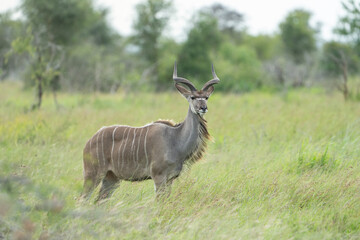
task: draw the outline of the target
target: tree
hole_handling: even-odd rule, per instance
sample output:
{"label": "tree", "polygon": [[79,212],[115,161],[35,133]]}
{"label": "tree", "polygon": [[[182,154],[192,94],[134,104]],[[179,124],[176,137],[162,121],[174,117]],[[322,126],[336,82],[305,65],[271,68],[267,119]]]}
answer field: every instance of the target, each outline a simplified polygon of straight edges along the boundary
{"label": "tree", "polygon": [[282,44],[281,40],[278,35],[266,35],[260,34],[254,36],[250,35],[246,35],[244,38],[244,45],[254,48],[257,54],[258,58],[262,61],[267,61],[275,58],[275,56],[283,54]]}
{"label": "tree", "polygon": [[110,46],[116,42],[119,37],[109,25],[106,19],[109,12],[107,8],[97,9],[92,9],[88,10],[87,17],[86,25],[82,31],[81,40],[90,39],[95,45],[102,46]]}
{"label": "tree", "polygon": [[225,91],[234,92],[245,92],[253,90],[262,86],[263,80],[262,68],[261,63],[258,59],[255,50],[248,46],[244,45],[236,45],[232,43],[228,42],[224,42],[217,53],[216,58],[216,63],[218,75],[225,80],[218,85],[217,89]]}
{"label": "tree", "polygon": [[66,47],[74,45],[84,39],[90,39],[96,44],[107,44],[111,39],[112,32],[106,23],[105,18],[107,12],[105,9],[97,11],[93,8],[91,0],[66,0],[58,1],[36,0],[22,0],[21,9],[26,19],[27,31],[26,36],[20,37],[12,43],[13,53],[24,54],[28,55],[30,68],[29,77],[31,81],[35,83],[37,91],[37,103],[33,105],[33,109],[40,108],[44,89],[48,87],[53,91],[55,103],[57,103],[55,90],[59,89],[62,64],[65,58],[66,51]]}
{"label": "tree", "polygon": [[360,56],[360,2],[355,0],[348,0],[346,4],[346,2],[342,2],[342,5],[345,11],[346,11],[346,15],[340,18],[338,25],[334,30],[334,32],[341,36],[345,37],[350,43],[354,45],[356,51],[358,56]]}
{"label": "tree", "polygon": [[179,61],[179,72],[180,74],[189,78],[195,78],[191,81],[197,82],[201,79],[202,82],[209,77],[212,62],[210,56],[212,50],[216,50],[221,42],[221,35],[218,29],[217,20],[213,16],[203,12],[199,12],[193,19],[194,24],[190,31],[189,31],[187,40],[183,45],[179,53],[178,59]]}
{"label": "tree", "polygon": [[244,18],[243,14],[240,13],[219,3],[216,3],[211,6],[202,10],[201,11],[205,14],[211,15],[212,16],[217,19],[218,27],[219,31],[228,36],[237,42],[240,42],[242,39],[244,30],[245,30],[244,22]]}
{"label": "tree", "polygon": [[136,19],[133,25],[135,32],[132,39],[135,44],[140,47],[141,56],[147,63],[151,65],[150,69],[153,69],[152,74],[157,80],[158,76],[158,66],[160,46],[159,41],[165,28],[167,25],[170,17],[172,5],[170,1],[164,0],[147,0],[146,2],[138,4],[136,7],[137,15]]}
{"label": "tree", "polygon": [[280,23],[280,34],[286,50],[296,63],[303,63],[306,55],[316,50],[316,40],[315,36],[318,31],[310,25],[311,13],[305,10],[298,9],[289,13],[285,19],[285,20]]}
{"label": "tree", "polygon": [[25,32],[24,24],[19,20],[11,20],[11,12],[7,12],[0,15],[0,80],[1,80],[8,76],[10,72],[15,70],[18,65],[22,62],[22,59],[18,57],[9,55],[8,52],[11,51],[11,43],[17,38]]}
{"label": "tree", "polygon": [[178,54],[181,46],[175,40],[171,39],[162,39],[161,42],[161,46],[159,64],[159,80],[160,86],[159,90],[165,90],[170,88],[173,89],[173,85],[171,83],[172,75],[173,71],[174,63],[177,59]]}
{"label": "tree", "polygon": [[334,40],[323,45],[323,55],[322,59],[321,64],[326,73],[331,76],[342,76],[342,83],[337,85],[337,87],[343,94],[345,100],[347,100],[349,96],[348,77],[349,73],[355,72],[359,70],[359,59],[354,52],[351,46],[345,43],[335,42]]}
{"label": "tree", "polygon": [[79,34],[79,30],[85,25],[86,19],[86,13],[83,8],[90,8],[85,3],[90,3],[86,0],[78,1],[74,0],[54,1],[40,0],[23,0],[21,8],[25,16],[28,27],[27,36],[15,40],[12,45],[15,53],[28,53],[30,61],[30,77],[35,81],[37,92],[37,103],[32,106],[33,110],[41,107],[43,91],[45,86],[50,84],[53,90],[55,103],[57,103],[55,96],[55,92],[59,76],[59,70],[64,57],[64,53],[63,46],[72,43]]}
{"label": "tree", "polygon": [[33,31],[33,35],[42,40],[54,43],[60,45],[65,45],[75,41],[81,32],[81,29],[85,26],[87,19],[87,15],[91,9],[91,1],[87,0],[66,0],[58,1],[36,0],[23,0],[21,8],[27,20]]}

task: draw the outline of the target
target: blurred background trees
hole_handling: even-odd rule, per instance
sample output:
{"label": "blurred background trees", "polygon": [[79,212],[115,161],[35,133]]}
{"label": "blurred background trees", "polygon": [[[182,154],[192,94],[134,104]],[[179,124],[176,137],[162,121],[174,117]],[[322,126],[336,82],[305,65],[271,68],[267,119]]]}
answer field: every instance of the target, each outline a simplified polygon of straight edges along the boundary
{"label": "blurred background trees", "polygon": [[301,63],[305,61],[305,55],[310,54],[316,50],[316,38],[315,40],[316,29],[312,28],[310,24],[311,13],[305,10],[298,9],[289,13],[283,21],[279,24],[280,30],[280,35],[284,45],[286,51],[293,60],[297,63]]}
{"label": "blurred background trees", "polygon": [[351,43],[356,51],[357,55],[360,56],[360,2],[356,0],[349,0],[347,1],[343,1],[342,4],[344,10],[345,10],[346,14],[339,19],[338,25],[335,29],[335,32],[339,35],[343,37],[347,42]]}
{"label": "blurred background trees", "polygon": [[159,63],[161,55],[162,44],[161,39],[163,36],[163,32],[169,21],[171,14],[171,7],[172,5],[170,1],[160,0],[148,0],[136,6],[137,15],[133,26],[135,33],[132,37],[132,42],[140,48],[139,57],[143,59],[146,63],[147,67],[144,72],[142,78],[147,78],[142,80],[155,83],[157,89],[161,88],[161,81],[159,81]]}
{"label": "blurred background trees", "polygon": [[24,64],[19,62],[21,62],[21,58],[15,56],[11,56],[7,53],[12,49],[12,42],[20,36],[24,34],[25,28],[23,22],[19,20],[13,20],[11,16],[12,14],[11,12],[8,12],[0,14],[0,80],[7,78],[12,73],[18,71],[16,66]]}
{"label": "blurred background trees", "polygon": [[239,93],[263,88],[278,89],[319,85],[339,89],[347,100],[356,95],[357,84],[353,77],[359,74],[360,40],[360,2],[355,0],[345,0],[342,5],[346,13],[339,20],[335,32],[339,39],[325,42],[319,38],[320,25],[312,26],[312,13],[304,9],[293,9],[279,24],[278,31],[272,34],[251,35],[248,31],[244,14],[221,4],[216,4],[205,7],[196,12],[187,26],[188,30],[183,40],[171,39],[167,33],[170,20],[176,15],[171,0],[145,0],[136,6],[136,16],[133,23],[133,34],[129,36],[120,36],[107,22],[108,9],[95,6],[93,0],[69,0],[57,1],[35,0],[23,0],[20,9],[24,18],[14,19],[11,12],[0,14],[0,79],[20,79],[25,82],[26,87],[36,86],[38,98],[37,107],[41,106],[41,93],[50,89],[56,97],[56,90],[71,91],[100,91],[104,92],[153,90],[158,91],[172,89],[171,73],[174,61],[178,61],[179,75],[191,79],[198,87],[211,78],[211,63],[214,63],[218,74],[223,80],[216,89]]}
{"label": "blurred background trees", "polygon": [[217,51],[221,42],[221,35],[218,28],[218,23],[215,17],[206,12],[200,12],[195,16],[193,18],[193,24],[188,34],[187,39],[183,44],[179,53],[179,72],[180,76],[185,76],[190,79],[193,79],[194,83],[204,82],[204,78],[205,79],[211,78],[211,53]]}
{"label": "blurred background trees", "polygon": [[309,74],[314,63],[316,47],[316,36],[317,30],[310,25],[311,13],[305,10],[299,9],[291,11],[279,25],[280,35],[285,53],[282,57],[286,59],[281,61],[276,67],[278,68],[278,73],[285,73],[286,75],[278,76],[284,80],[282,80],[284,85],[285,81],[293,87],[304,86],[306,80],[310,78]]}

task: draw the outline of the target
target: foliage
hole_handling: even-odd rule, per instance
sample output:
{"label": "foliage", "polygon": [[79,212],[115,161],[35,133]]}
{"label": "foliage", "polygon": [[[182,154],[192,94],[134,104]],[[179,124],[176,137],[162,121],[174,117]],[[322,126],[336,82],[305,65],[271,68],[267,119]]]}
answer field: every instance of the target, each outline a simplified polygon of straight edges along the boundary
{"label": "foliage", "polygon": [[37,86],[37,96],[42,97],[42,92],[51,89],[55,97],[57,90],[72,91],[98,91],[102,92],[131,91],[156,91],[172,89],[171,75],[174,61],[178,61],[179,75],[194,81],[198,87],[211,78],[210,68],[213,62],[220,78],[227,82],[217,88],[223,91],[242,92],[250,91],[264,87],[274,89],[283,89],[316,85],[321,82],[330,86],[330,81],[324,81],[325,77],[338,77],[340,67],[332,61],[340,48],[348,62],[350,74],[358,74],[358,59],[356,45],[356,38],[358,11],[358,1],[350,0],[343,4],[346,12],[339,22],[336,32],[349,41],[336,43],[332,41],[323,43],[318,42],[317,35],[318,29],[311,25],[311,13],[301,9],[294,9],[281,21],[279,33],[250,35],[246,26],[244,15],[225,5],[217,3],[200,9],[193,16],[186,27],[188,31],[183,41],[169,37],[165,32],[168,28],[168,24],[176,15],[170,0],[146,0],[137,5],[132,36],[119,36],[106,20],[110,9],[101,8],[92,0],[70,0],[56,1],[34,0],[22,0],[21,10],[24,18],[15,21],[10,13],[0,14],[0,78],[9,77],[21,78],[27,87]]}
{"label": "foliage", "polygon": [[10,56],[9,52],[11,52],[12,42],[20,36],[24,34],[24,29],[25,31],[24,24],[19,20],[12,20],[12,16],[11,12],[7,12],[0,14],[0,80],[7,78],[10,72],[18,69],[18,65],[23,64],[20,58],[14,56]]}
{"label": "foliage", "polygon": [[156,80],[159,77],[158,62],[160,58],[160,40],[162,36],[164,30],[168,23],[171,13],[171,2],[166,0],[148,0],[143,3],[139,3],[136,7],[137,15],[136,19],[133,25],[135,33],[132,39],[133,43],[140,47],[141,54],[140,57],[147,61],[148,65],[149,66],[154,69],[152,72]]}
{"label": "foliage", "polygon": [[79,33],[79,29],[83,29],[86,23],[87,17],[87,13],[90,9],[90,5],[88,0],[68,0],[58,1],[36,0],[23,0],[22,7],[23,12],[32,28],[33,34],[56,44],[63,45],[68,44],[76,39]]}
{"label": "foliage", "polygon": [[74,1],[75,0],[55,1],[33,0],[23,0],[21,8],[26,18],[26,23],[28,26],[27,34],[19,37],[13,41],[11,54],[27,54],[29,63],[25,82],[36,87],[37,102],[33,107],[40,108],[42,100],[43,91],[49,87],[53,92],[55,101],[56,101],[55,92],[60,89],[60,80],[62,75],[62,71],[70,69],[64,69],[62,65],[66,54],[66,49],[73,46],[85,39],[95,45],[110,45],[115,41],[116,37],[108,26],[105,19],[107,13],[106,9],[99,10],[95,10],[92,5],[92,1],[88,0]]}
{"label": "foliage", "polygon": [[262,61],[267,61],[275,58],[280,55],[283,55],[283,46],[280,37],[277,35],[264,35],[260,34],[255,36],[250,35],[246,35],[244,38],[244,42],[243,44],[254,49],[256,52],[258,59]]}
{"label": "foliage", "polygon": [[315,35],[317,31],[313,28],[310,24],[311,13],[305,10],[298,9],[290,12],[283,21],[279,24],[280,30],[280,35],[286,50],[294,60],[296,63],[300,63],[304,62],[306,54],[313,52],[316,48],[316,42]]}
{"label": "foliage", "polygon": [[78,198],[82,190],[82,149],[88,139],[103,125],[122,124],[140,126],[159,118],[171,118],[178,122],[184,120],[188,107],[186,101],[177,93],[155,93],[105,95],[59,93],[59,99],[64,107],[56,112],[50,96],[45,96],[42,110],[32,112],[25,112],[31,92],[21,90],[21,85],[8,82],[0,83],[0,232],[3,239],[14,239],[22,234],[31,239],[113,239],[169,239],[355,239],[360,238],[360,201],[360,166],[359,162],[360,126],[359,121],[360,111],[357,102],[344,102],[340,94],[329,95],[320,89],[289,90],[286,95],[257,92],[242,95],[224,94],[217,92],[224,79],[216,88],[208,103],[209,111],[205,116],[211,133],[215,140],[210,144],[204,160],[194,165],[174,181],[170,197],[163,201],[156,202],[152,180],[132,183],[123,181],[110,199],[97,205],[90,202],[81,203]]}
{"label": "foliage", "polygon": [[360,2],[357,0],[348,0],[342,2],[343,9],[346,11],[346,15],[342,16],[339,20],[338,25],[334,30],[334,32],[341,36],[345,37],[351,43],[355,46],[357,55],[360,56]]}
{"label": "foliage", "polygon": [[177,44],[174,40],[170,39],[162,39],[161,44],[162,47],[160,52],[159,65],[158,63],[159,69],[159,76],[158,80],[159,84],[158,89],[163,90],[167,90],[172,89],[173,85],[172,75],[173,71],[174,63],[177,59],[178,54],[179,50],[179,44]]}
{"label": "foliage", "polygon": [[260,62],[257,58],[256,54],[254,50],[246,46],[237,46],[233,44],[229,43],[223,43],[220,48],[217,56],[215,57],[217,64],[216,66],[218,70],[217,73],[221,78],[222,82],[217,87],[217,89],[225,91],[236,92],[244,92],[253,90],[258,88],[262,85],[263,81],[263,76]]}
{"label": "foliage", "polygon": [[[30,26],[27,30],[27,34],[21,38],[14,39],[11,43],[12,51],[19,54],[28,54],[31,56],[33,56],[35,52],[35,48],[32,44],[32,43],[34,39],[32,35],[31,34],[31,29]],[[10,54],[9,52],[8,54]]]}
{"label": "foliage", "polygon": [[240,43],[242,40],[243,35],[245,31],[244,15],[231,8],[229,8],[219,3],[216,3],[211,6],[200,9],[200,12],[212,16],[216,18],[219,31],[223,34],[229,37],[230,40]]}
{"label": "foliage", "polygon": [[101,9],[90,9],[88,14],[85,30],[82,34],[81,40],[84,41],[84,39],[88,40],[90,39],[95,45],[100,46],[110,46],[116,43],[116,41],[119,37],[110,26],[106,19],[109,12],[109,10],[105,8]]}
{"label": "foliage", "polygon": [[359,59],[353,49],[349,44],[334,41],[330,41],[323,45],[323,50],[322,66],[325,72],[330,75],[338,76],[344,73],[341,67],[338,62],[340,61],[344,61],[346,62],[349,73],[354,73],[358,71],[360,62]]}
{"label": "foliage", "polygon": [[209,80],[211,76],[211,63],[213,62],[210,57],[210,53],[217,50],[219,45],[221,42],[221,35],[218,29],[217,20],[212,16],[206,13],[200,12],[194,17],[193,26],[189,32],[188,37],[181,49],[178,56],[179,62],[179,75],[189,79],[194,82],[198,84],[198,87],[200,87],[200,83],[204,83],[205,79]]}
{"label": "foliage", "polygon": [[142,78],[139,73],[143,64],[132,54],[126,52],[126,39],[119,38],[115,41],[116,44],[108,46],[97,46],[90,41],[86,41],[80,46],[68,48],[67,61],[62,65],[65,70],[63,74],[62,85],[63,89],[69,91],[73,91],[90,92],[94,91],[105,92],[116,92],[121,85],[123,90],[136,89],[143,89],[140,87]]}

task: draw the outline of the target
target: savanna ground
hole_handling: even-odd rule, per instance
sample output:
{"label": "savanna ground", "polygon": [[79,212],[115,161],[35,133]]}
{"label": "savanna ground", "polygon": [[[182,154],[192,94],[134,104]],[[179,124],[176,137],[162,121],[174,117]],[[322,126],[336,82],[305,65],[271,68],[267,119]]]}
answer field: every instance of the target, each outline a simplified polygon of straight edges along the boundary
{"label": "savanna ground", "polygon": [[214,138],[204,159],[186,171],[174,182],[171,197],[162,201],[155,201],[154,186],[151,180],[136,183],[122,182],[111,198],[101,204],[81,203],[78,199],[82,189],[82,150],[87,140],[103,125],[124,124],[139,126],[160,118],[182,121],[187,113],[188,104],[178,93],[142,94],[138,93],[109,95],[97,94],[60,94],[58,100],[63,106],[56,111],[51,95],[45,96],[43,108],[37,111],[27,111],[33,100],[33,92],[24,90],[17,84],[6,82],[0,84],[0,239],[133,239],[360,239],[360,103],[352,101],[344,102],[340,94],[329,94],[317,89],[305,89],[273,94],[260,92],[238,95],[216,93],[209,99],[207,119],[210,133]]}

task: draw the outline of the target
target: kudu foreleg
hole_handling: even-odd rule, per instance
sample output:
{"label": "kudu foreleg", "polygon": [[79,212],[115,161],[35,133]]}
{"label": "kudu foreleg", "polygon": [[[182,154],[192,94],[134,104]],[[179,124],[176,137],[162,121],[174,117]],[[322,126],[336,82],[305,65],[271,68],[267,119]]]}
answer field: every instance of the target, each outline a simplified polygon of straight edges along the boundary
{"label": "kudu foreleg", "polygon": [[97,177],[89,176],[85,176],[84,180],[83,191],[81,195],[81,198],[85,200],[89,199],[94,189],[99,185],[100,181],[100,179],[95,178]]}
{"label": "kudu foreleg", "polygon": [[157,199],[162,198],[166,198],[170,196],[171,191],[171,187],[173,179],[168,179],[167,176],[163,175],[157,175],[159,176],[154,176],[153,178],[155,186],[156,197]]}
{"label": "kudu foreleg", "polygon": [[93,191],[99,184],[101,180],[101,178],[99,178],[98,173],[99,169],[97,165],[97,160],[88,152],[84,152],[84,158],[83,162],[84,166],[84,178],[83,191],[81,195],[81,198],[85,200],[89,199]]}

